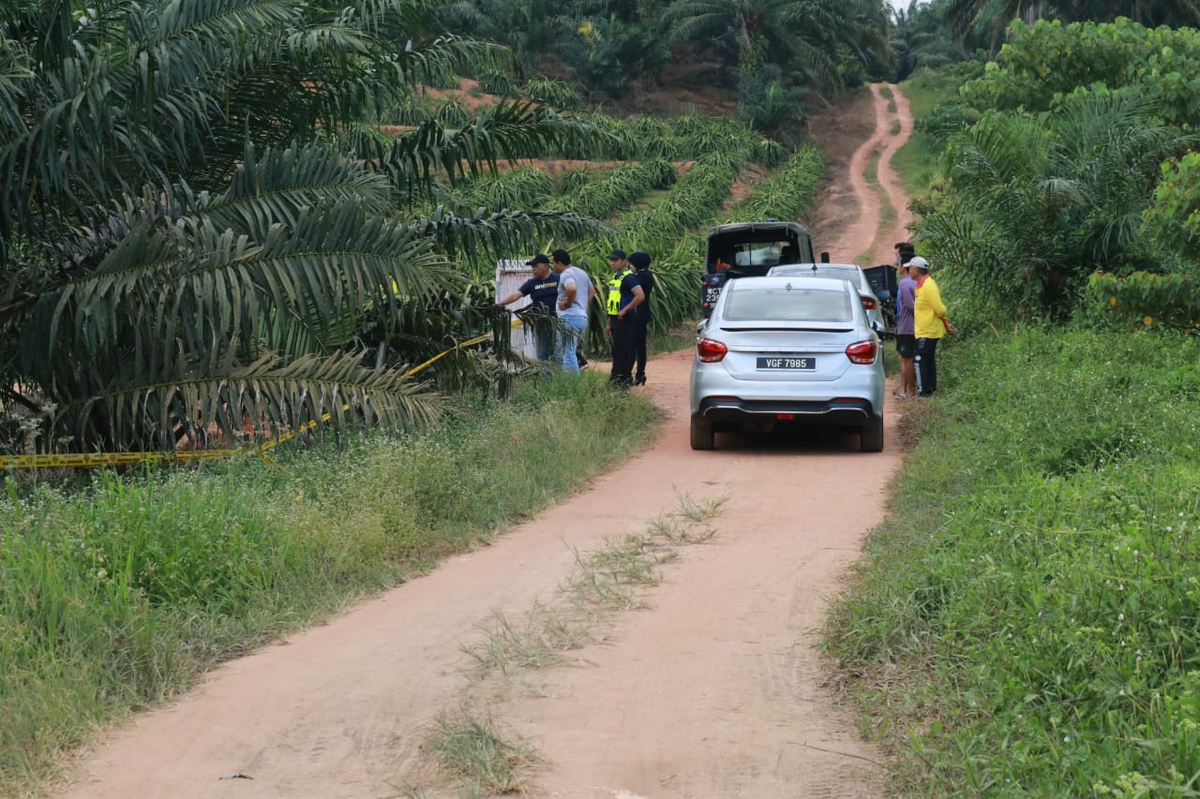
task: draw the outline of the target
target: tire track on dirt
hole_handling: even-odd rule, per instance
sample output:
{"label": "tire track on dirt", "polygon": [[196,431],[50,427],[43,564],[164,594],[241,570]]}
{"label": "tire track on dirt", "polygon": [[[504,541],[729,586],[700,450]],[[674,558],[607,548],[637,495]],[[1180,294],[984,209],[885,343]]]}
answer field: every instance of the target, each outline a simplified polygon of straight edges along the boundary
{"label": "tire track on dirt", "polygon": [[[913,123],[909,100],[896,85],[886,85],[892,95],[891,101],[882,94],[883,84],[870,84],[875,119],[874,133],[854,152],[846,180],[858,210],[854,220],[831,245],[818,247],[830,252],[832,260],[847,262],[866,252],[872,256],[860,265],[867,266],[891,262],[893,242],[907,239],[912,216],[907,207],[907,198],[891,163],[892,156],[911,138]],[[867,167],[876,151],[878,155],[877,181],[879,189],[886,196],[892,211],[892,219],[888,225],[881,227],[884,211],[877,189],[866,178]],[[888,110],[889,102],[894,104],[895,111]],[[897,133],[891,130],[898,123]]]}

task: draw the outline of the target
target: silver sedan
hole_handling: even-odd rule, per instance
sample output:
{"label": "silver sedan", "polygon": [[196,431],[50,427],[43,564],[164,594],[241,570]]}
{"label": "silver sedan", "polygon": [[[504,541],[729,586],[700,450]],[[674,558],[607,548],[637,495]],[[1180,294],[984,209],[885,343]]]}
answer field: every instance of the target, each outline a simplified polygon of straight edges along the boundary
{"label": "silver sedan", "polygon": [[845,280],[799,276],[791,277],[746,277],[728,282],[709,318],[700,323],[691,380],[691,448],[713,449],[717,431],[749,428],[766,431],[787,423],[815,423],[858,430],[862,451],[879,452],[884,445],[883,418],[885,386],[879,326],[869,320],[857,289]]}

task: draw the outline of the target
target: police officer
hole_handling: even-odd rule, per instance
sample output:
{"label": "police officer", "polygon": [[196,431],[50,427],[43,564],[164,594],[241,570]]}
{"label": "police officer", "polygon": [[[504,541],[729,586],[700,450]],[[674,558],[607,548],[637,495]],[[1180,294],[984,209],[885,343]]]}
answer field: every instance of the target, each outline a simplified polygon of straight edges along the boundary
{"label": "police officer", "polygon": [[652,319],[652,297],[656,282],[655,277],[650,268],[652,258],[650,254],[642,251],[636,251],[629,254],[628,263],[636,270],[636,274],[645,296],[644,302],[638,307],[634,335],[634,385],[643,385],[647,382],[646,375],[648,327]]}
{"label": "police officer", "polygon": [[628,265],[625,250],[617,249],[611,253],[609,260],[614,274],[608,285],[606,308],[608,319],[606,331],[612,338],[612,368],[610,380],[620,388],[629,388],[633,383],[634,338],[639,306],[645,301],[645,293],[634,270]]}

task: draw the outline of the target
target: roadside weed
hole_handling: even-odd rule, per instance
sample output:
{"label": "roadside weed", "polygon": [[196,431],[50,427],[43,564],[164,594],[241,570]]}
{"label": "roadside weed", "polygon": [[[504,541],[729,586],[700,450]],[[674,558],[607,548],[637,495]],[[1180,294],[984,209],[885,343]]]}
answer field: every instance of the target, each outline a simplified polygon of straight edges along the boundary
{"label": "roadside weed", "polygon": [[[201,468],[98,473],[68,493],[48,484],[7,479],[0,505],[0,795],[33,792],[52,774],[62,753],[83,742],[95,727],[184,691],[194,677],[218,663],[335,612],[357,598],[404,581],[448,554],[471,547],[578,488],[592,471],[608,467],[657,415],[646,397],[611,391],[599,374],[576,379],[519,385],[510,401],[479,406],[438,430],[412,435],[354,434],[337,443],[332,435],[309,450],[294,448],[278,452],[281,471],[250,461],[208,464]],[[594,436],[596,429],[618,429],[614,435]]]}
{"label": "roadside weed", "polygon": [[991,792],[1039,795],[1191,795],[1200,769],[1200,577],[1200,370],[1200,344],[1187,337],[1028,330],[1009,336],[981,336],[946,349],[944,393],[913,411],[921,441],[893,485],[889,520],[871,535],[855,584],[833,607],[826,644],[848,673],[859,675],[853,689],[877,734],[882,731],[906,758],[895,773],[902,790],[940,794]]}
{"label": "roadside weed", "polygon": [[505,794],[521,792],[527,783],[529,769],[537,763],[537,757],[531,745],[500,725],[489,716],[481,716],[471,709],[465,708],[453,714],[444,714],[438,718],[425,741],[425,745],[434,755],[445,771],[462,781],[463,788],[459,795]]}

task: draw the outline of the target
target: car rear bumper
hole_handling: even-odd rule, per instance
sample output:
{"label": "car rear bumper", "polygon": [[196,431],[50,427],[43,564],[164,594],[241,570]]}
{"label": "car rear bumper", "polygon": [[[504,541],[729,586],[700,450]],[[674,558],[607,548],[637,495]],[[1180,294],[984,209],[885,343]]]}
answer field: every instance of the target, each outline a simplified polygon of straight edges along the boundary
{"label": "car rear bumper", "polygon": [[811,400],[745,400],[737,398],[705,398],[700,401],[693,418],[715,426],[734,425],[757,421],[780,421],[857,427],[879,415],[874,412],[871,402],[865,399]]}

